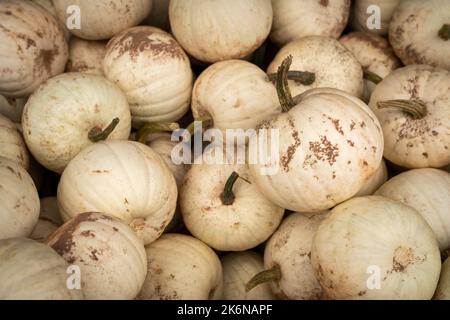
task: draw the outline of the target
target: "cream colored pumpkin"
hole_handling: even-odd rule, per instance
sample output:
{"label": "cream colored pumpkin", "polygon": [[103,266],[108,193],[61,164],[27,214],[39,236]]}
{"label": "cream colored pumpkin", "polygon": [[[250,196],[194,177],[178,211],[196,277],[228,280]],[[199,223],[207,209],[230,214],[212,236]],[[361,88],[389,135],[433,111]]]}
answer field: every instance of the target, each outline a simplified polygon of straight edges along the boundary
{"label": "cream colored pumpkin", "polygon": [[29,239],[21,238],[13,238],[0,241],[0,300],[79,300],[83,299],[83,294],[81,290],[75,289],[68,289],[67,282],[69,264],[53,250],[45,245]]}
{"label": "cream colored pumpkin", "polygon": [[389,30],[389,40],[396,54],[402,61],[405,65],[414,64],[425,64],[450,70],[450,2],[447,0],[402,0],[393,14]]}
{"label": "cream colored pumpkin", "polygon": [[[401,0],[354,0],[350,17],[350,26],[356,31],[366,31],[381,35],[385,35],[388,33],[390,21],[395,10]],[[377,21],[378,17],[380,24],[378,28]]]}
{"label": "cream colored pumpkin", "polygon": [[40,210],[39,219],[36,224],[29,238],[40,242],[44,242],[48,236],[58,229],[63,223],[61,216],[58,209],[57,201],[57,197],[48,197],[40,199]]}
{"label": "cream colored pumpkin", "polygon": [[27,170],[29,166],[29,157],[27,149],[25,143],[21,134],[17,129],[13,122],[8,119],[0,114],[0,157],[4,157],[19,164]]}
{"label": "cream colored pumpkin", "polygon": [[200,74],[195,83],[193,91],[191,108],[195,118],[211,118],[214,127],[225,131],[227,129],[249,129],[254,128],[263,120],[274,116],[281,111],[279,105],[276,89],[267,76],[268,75],[256,66],[248,62],[239,60],[229,60],[215,63]]}
{"label": "cream colored pumpkin", "polygon": [[177,196],[177,189],[175,179],[161,157],[148,147],[140,143],[128,141],[109,141],[98,143],[83,150],[68,165],[61,178],[58,188],[58,205],[62,216],[65,221],[83,212],[101,212],[115,216],[131,227],[146,244],[150,243],[160,236],[171,219],[175,211]]}
{"label": "cream colored pumpkin", "polygon": [[268,67],[268,73],[276,73],[283,60],[291,54],[293,58],[291,70],[314,73],[315,79],[313,83],[309,85],[304,85],[291,79],[289,83],[292,93],[295,96],[311,88],[326,87],[339,89],[359,98],[362,95],[364,86],[363,77],[363,72],[360,64],[351,52],[344,47],[338,40],[326,37],[316,36],[308,36],[291,42],[282,47]]}
{"label": "cream colored pumpkin", "polygon": [[76,37],[72,37],[69,43],[69,57],[66,68],[66,72],[81,72],[94,74],[103,75],[103,69],[102,65],[103,61],[106,51],[106,41],[94,41],[84,40]]}
{"label": "cream colored pumpkin", "polygon": [[450,173],[440,170],[427,168],[425,169],[417,169],[404,172],[392,178],[377,190],[376,194],[390,198],[401,202],[417,210],[432,228],[437,237],[441,251],[450,248]]}
{"label": "cream colored pumpkin", "polygon": [[[215,249],[222,251],[242,251],[255,247],[268,239],[278,226],[284,214],[284,210],[271,202],[259,191],[253,178],[251,177],[247,166],[229,158],[230,155],[223,152],[223,159],[227,159],[225,163],[231,164],[214,163],[206,159],[207,155],[203,155],[205,159],[203,164],[193,164],[191,168],[186,175],[180,190],[180,207],[184,222],[188,230],[196,237]],[[220,154],[222,147],[218,146],[209,154]]]}
{"label": "cream colored pumpkin", "polygon": [[0,115],[2,115],[6,117],[15,123],[20,123],[21,121],[22,114],[23,108],[27,100],[26,98],[7,98],[1,95],[0,96]]}
{"label": "cream colored pumpkin", "polygon": [[400,67],[401,63],[395,55],[387,40],[385,38],[369,32],[352,32],[340,38],[340,42],[351,52],[352,52],[362,66],[365,71],[364,90],[362,101],[369,102],[371,94],[375,88],[376,84],[380,81],[395,69]]}
{"label": "cream colored pumpkin", "polygon": [[149,122],[175,121],[181,118],[187,111],[190,103],[193,80],[193,76],[188,57],[171,35],[157,28],[145,26],[141,26],[125,30],[111,39],[107,46],[107,50],[103,64],[103,69],[107,78],[117,84],[127,96],[133,118],[134,123]]}
{"label": "cream colored pumpkin", "polygon": [[149,16],[145,19],[144,24],[157,27],[170,32],[169,10],[169,6],[170,0],[152,0],[152,9]]}
{"label": "cream colored pumpkin", "polygon": [[363,185],[363,187],[359,190],[355,196],[362,196],[371,195],[382,185],[388,180],[388,170],[386,164],[384,160],[382,160],[380,165],[379,167],[371,177],[370,176]]}
{"label": "cream colored pumpkin", "polygon": [[246,57],[255,51],[265,40],[269,34],[272,25],[273,15],[271,0],[219,0],[215,1],[203,0],[171,0],[169,7],[169,15],[172,32],[183,48],[191,55],[198,60],[211,63],[226,60]]}
{"label": "cream colored pumpkin", "polygon": [[378,196],[370,196],[352,199],[334,208],[331,213],[320,225],[313,240],[312,251],[312,263],[317,277],[327,297],[334,299],[431,299],[438,283],[441,264],[439,248],[435,235],[425,220],[419,215],[417,211],[399,202]]}
{"label": "cream colored pumpkin", "polygon": [[434,298],[436,300],[450,300],[450,258],[447,258],[443,264],[442,266],[440,278],[438,286],[435,293]]}
{"label": "cream colored pumpkin", "polygon": [[71,264],[77,265],[80,269],[82,289],[86,299],[92,300],[107,299],[134,299],[139,292],[146,277],[147,261],[144,246],[131,229],[118,219],[111,216],[99,213],[83,213],[71,219],[50,236],[46,242],[67,261]]}
{"label": "cream colored pumpkin", "polygon": [[[408,168],[442,167],[450,163],[450,106],[448,102],[450,98],[450,72],[443,69],[422,65],[411,65],[395,70],[380,83],[379,83],[372,94],[369,106],[376,114],[382,126],[385,140],[385,147],[384,154],[385,158],[397,165]],[[410,114],[399,108],[393,107],[384,101],[399,100],[420,100],[425,106],[413,106],[414,113]],[[380,108],[380,102],[386,108]]]}
{"label": "cream colored pumpkin", "polygon": [[17,163],[0,156],[0,239],[19,237],[26,237],[31,233],[38,219],[40,206],[38,193],[32,179],[22,166]]}
{"label": "cream colored pumpkin", "polygon": [[61,27],[55,18],[42,7],[30,1],[8,0],[1,0],[0,5],[0,51],[2,55],[0,62],[0,94],[10,97],[25,97],[32,93],[40,84],[49,78],[63,72],[68,56],[68,50]]}
{"label": "cream colored pumpkin", "polygon": [[317,35],[335,38],[338,38],[346,26],[349,15],[351,0],[272,0],[273,12],[274,12],[273,25],[271,33],[271,40],[281,46],[306,36]]}
{"label": "cream colored pumpkin", "polygon": [[92,132],[105,130],[117,117],[119,121],[107,138],[123,140],[128,139],[131,127],[131,119],[129,107],[125,97],[118,87],[100,76],[80,73],[66,73],[49,80],[36,91],[29,99],[24,109],[22,120],[25,141],[31,152],[38,162],[47,168],[58,173],[62,172],[72,158],[84,148],[92,144],[96,140],[89,139]]}
{"label": "cream colored pumpkin", "polygon": [[[45,9],[57,19],[57,17],[56,10],[52,2],[52,0],[30,0],[33,2],[41,6]],[[71,34],[65,23],[67,21],[58,21],[64,33],[66,41],[70,41]]]}
{"label": "cream colored pumpkin", "polygon": [[[106,40],[126,29],[137,25],[145,19],[151,11],[152,5],[152,0],[98,0],[94,1],[80,0],[52,0],[58,17],[60,21],[67,21],[70,25],[77,22],[75,14],[80,14],[79,20],[80,25],[70,29],[71,33],[80,38],[88,40]],[[80,11],[74,11],[73,6],[77,6]]]}
{"label": "cream colored pumpkin", "polygon": [[202,242],[190,236],[179,234],[164,234],[157,240],[146,247],[146,251],[148,264],[147,276],[138,299],[143,300],[212,300],[221,299],[223,287],[223,277],[221,264],[219,259],[214,251]]}
{"label": "cream colored pumpkin", "polygon": [[256,274],[264,270],[264,264],[262,255],[251,251],[244,251],[242,252],[229,253],[221,258],[222,264],[224,281],[223,298],[225,300],[275,300],[276,298],[272,292],[269,284],[263,284],[246,293],[246,284]]}
{"label": "cream colored pumpkin", "polygon": [[[290,110],[262,123],[260,129],[278,130],[278,145],[273,146],[269,143],[263,141],[267,147],[263,148],[267,159],[275,151],[274,166],[278,169],[273,175],[264,174],[265,163],[260,162],[250,165],[250,171],[261,192],[270,200],[281,207],[300,212],[312,212],[328,209],[356,194],[380,166],[383,149],[383,138],[378,120],[368,107],[360,100],[340,90],[327,88],[308,90],[293,103]],[[261,139],[256,135],[250,139],[250,145],[257,145]],[[269,135],[269,142],[275,133]]]}

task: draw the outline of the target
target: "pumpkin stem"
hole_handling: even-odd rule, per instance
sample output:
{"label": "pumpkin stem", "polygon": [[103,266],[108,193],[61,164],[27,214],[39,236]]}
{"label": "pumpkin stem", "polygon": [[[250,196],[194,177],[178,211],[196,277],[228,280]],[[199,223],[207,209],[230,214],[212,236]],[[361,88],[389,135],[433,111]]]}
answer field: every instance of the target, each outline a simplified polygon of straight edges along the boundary
{"label": "pumpkin stem", "polygon": [[411,115],[414,119],[418,120],[424,118],[427,114],[427,110],[426,106],[424,102],[420,100],[404,100],[398,99],[400,100],[395,100],[381,101],[377,103],[378,109],[389,108],[398,108],[407,113]]}
{"label": "pumpkin stem", "polygon": [[378,75],[377,74],[370,71],[366,69],[364,69],[364,79],[365,79],[372,82],[372,83],[376,84],[380,83],[383,79]]}
{"label": "pumpkin stem", "polygon": [[246,285],[246,292],[248,292],[257,286],[264,283],[271,281],[278,281],[282,278],[281,271],[279,265],[274,265],[271,269],[265,270],[262,271],[257,274],[251,279],[249,281]]}
{"label": "pumpkin stem", "polygon": [[140,128],[137,134],[137,140],[142,143],[145,143],[147,138],[149,134],[167,131],[171,132],[172,131],[179,129],[179,127],[178,123],[172,122],[160,122],[158,123],[147,123]]}
{"label": "pumpkin stem", "polygon": [[202,117],[197,119],[196,119],[186,127],[186,129],[191,135],[195,135],[196,131],[195,133],[196,126],[195,128],[195,122],[202,122],[202,129],[211,127],[213,123],[212,119],[208,117]]}
{"label": "pumpkin stem", "polygon": [[230,176],[227,180],[225,184],[224,191],[220,194],[223,205],[230,205],[234,204],[235,196],[232,190],[234,184],[239,177],[238,173],[233,171]]}
{"label": "pumpkin stem", "polygon": [[120,121],[120,119],[118,118],[114,118],[110,124],[103,130],[99,127],[94,127],[90,130],[88,134],[88,138],[93,142],[97,142],[102,141],[107,139],[108,137],[116,127]]}
{"label": "pumpkin stem", "polygon": [[446,41],[449,40],[450,36],[450,24],[444,24],[439,31],[438,34],[440,38]]}
{"label": "pumpkin stem", "polygon": [[294,100],[289,87],[287,75],[290,67],[292,63],[292,56],[290,55],[284,59],[282,63],[279,67],[277,73],[276,85],[278,97],[280,102],[281,106],[283,112],[288,112],[295,104]]}
{"label": "pumpkin stem", "polygon": [[[315,79],[315,73],[304,71],[288,71],[287,76],[288,80],[292,80],[297,82],[303,85],[310,85],[314,83]],[[273,73],[268,75],[270,81],[272,82],[276,82],[277,78],[277,73]]]}

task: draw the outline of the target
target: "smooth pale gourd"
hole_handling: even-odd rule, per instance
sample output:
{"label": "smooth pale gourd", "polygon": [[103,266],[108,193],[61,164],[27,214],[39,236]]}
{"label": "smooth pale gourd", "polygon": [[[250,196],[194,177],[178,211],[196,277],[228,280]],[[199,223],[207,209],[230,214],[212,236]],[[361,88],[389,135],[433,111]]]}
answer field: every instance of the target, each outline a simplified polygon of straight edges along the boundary
{"label": "smooth pale gourd", "polygon": [[103,68],[102,64],[106,51],[106,41],[100,41],[86,40],[75,37],[72,37],[69,43],[69,58],[66,67],[66,72],[81,72],[94,74],[103,75]]}
{"label": "smooth pale gourd", "polygon": [[394,12],[401,0],[354,0],[351,11],[349,25],[356,31],[366,31],[381,35],[386,35],[389,30],[389,26]]}
{"label": "smooth pale gourd", "polygon": [[0,114],[0,157],[3,157],[15,162],[16,162],[26,169],[28,169],[29,165],[29,157],[27,149],[21,133],[17,129],[13,122],[8,119]]}
{"label": "smooth pale gourd", "polygon": [[57,197],[49,197],[45,198],[40,198],[40,211],[39,218],[29,238],[40,242],[44,242],[48,236],[58,229],[63,223],[61,216],[58,209],[57,201]]}

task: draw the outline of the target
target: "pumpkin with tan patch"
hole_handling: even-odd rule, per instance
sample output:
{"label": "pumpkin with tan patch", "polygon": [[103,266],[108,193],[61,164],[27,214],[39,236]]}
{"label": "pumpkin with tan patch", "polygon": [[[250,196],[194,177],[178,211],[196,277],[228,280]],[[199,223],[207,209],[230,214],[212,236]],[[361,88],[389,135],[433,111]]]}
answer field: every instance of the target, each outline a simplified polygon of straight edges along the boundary
{"label": "pumpkin with tan patch", "polygon": [[17,129],[14,123],[5,117],[0,114],[0,157],[3,157],[15,162],[16,162],[26,169],[28,169],[29,165],[29,157],[27,149],[23,138],[21,133]]}
{"label": "pumpkin with tan patch", "polygon": [[106,41],[100,41],[86,40],[75,37],[71,37],[69,44],[69,57],[66,68],[66,72],[79,72],[103,75],[103,68],[102,64],[106,51]]}

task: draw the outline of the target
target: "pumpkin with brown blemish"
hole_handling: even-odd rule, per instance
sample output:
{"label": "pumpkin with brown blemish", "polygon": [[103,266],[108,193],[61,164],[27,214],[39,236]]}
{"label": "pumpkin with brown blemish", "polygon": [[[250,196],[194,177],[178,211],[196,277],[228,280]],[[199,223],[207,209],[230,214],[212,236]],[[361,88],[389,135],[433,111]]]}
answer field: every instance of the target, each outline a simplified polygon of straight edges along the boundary
{"label": "pumpkin with brown blemish", "polygon": [[373,175],[369,177],[355,196],[362,196],[371,195],[382,185],[388,180],[388,171],[385,160],[382,160],[379,167],[374,173]]}
{"label": "pumpkin with brown blemish", "polygon": [[29,166],[29,156],[28,151],[21,133],[17,129],[14,123],[5,117],[0,114],[0,157],[6,158],[19,164],[27,170]]}
{"label": "pumpkin with brown blemish", "polygon": [[66,72],[79,72],[103,75],[103,68],[102,64],[106,51],[106,41],[100,41],[86,40],[75,37],[72,37],[69,43],[69,57],[66,68]]}
{"label": "pumpkin with brown blemish", "polygon": [[[375,34],[384,35],[388,33],[391,20],[394,12],[401,0],[354,0],[352,5],[349,23],[353,30],[357,31],[370,32]],[[379,18],[380,23],[378,27],[377,19]]]}

